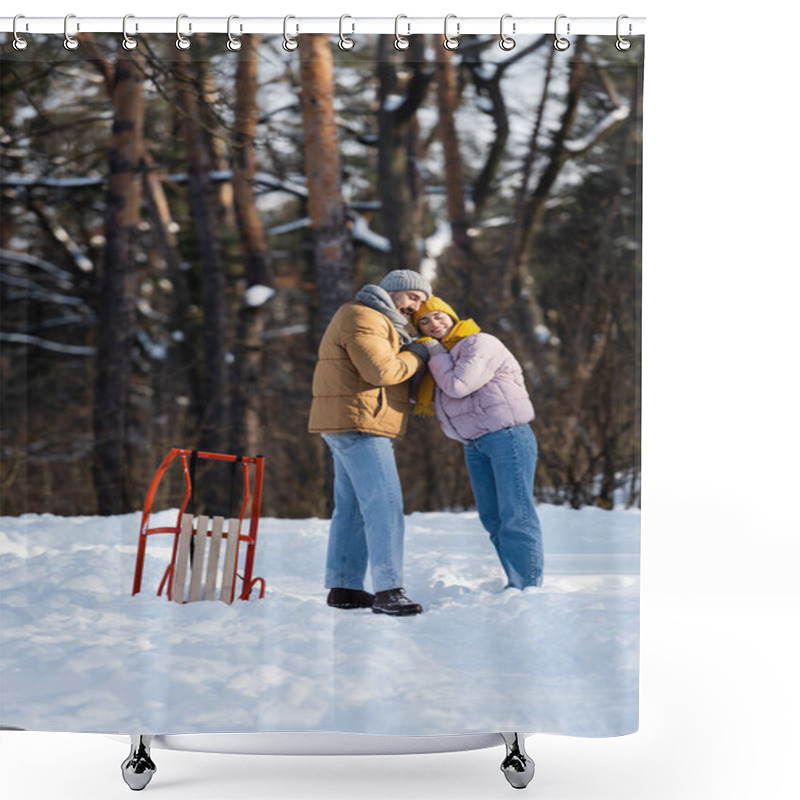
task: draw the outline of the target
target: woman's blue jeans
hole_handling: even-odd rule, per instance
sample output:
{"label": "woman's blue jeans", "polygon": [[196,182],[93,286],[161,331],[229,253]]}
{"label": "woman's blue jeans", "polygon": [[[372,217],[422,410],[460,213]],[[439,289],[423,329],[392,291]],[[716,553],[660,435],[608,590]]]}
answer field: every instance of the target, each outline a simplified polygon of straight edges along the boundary
{"label": "woman's blue jeans", "polygon": [[488,532],[508,578],[509,585],[518,589],[541,585],[543,569],[543,553],[542,534],[539,519],[533,503],[533,487],[538,448],[534,434],[529,425],[518,425],[484,435],[464,445],[465,458],[481,523]]}
{"label": "woman's blue jeans", "polygon": [[402,491],[396,465],[393,438],[357,432],[352,433],[327,433],[322,435],[333,456],[334,468],[334,509],[330,527],[326,571],[326,588],[364,589],[364,582],[368,565],[371,573],[373,593],[403,586],[402,568],[403,564],[404,523]]}

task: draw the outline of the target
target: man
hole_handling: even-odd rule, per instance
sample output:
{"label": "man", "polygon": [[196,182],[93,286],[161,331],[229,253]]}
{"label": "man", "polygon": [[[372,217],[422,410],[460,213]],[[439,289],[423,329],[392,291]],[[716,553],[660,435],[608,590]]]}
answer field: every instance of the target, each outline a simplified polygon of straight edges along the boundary
{"label": "man", "polygon": [[[427,361],[427,348],[415,344],[407,326],[411,316],[432,293],[430,284],[419,273],[409,270],[393,270],[379,285],[369,284],[363,287],[354,300],[338,309],[322,337],[314,377],[309,432],[321,434],[334,458],[334,510],[330,528],[326,570],[327,603],[339,609],[372,608],[373,612],[408,617],[422,612],[423,608],[406,597],[402,577],[404,530],[403,499],[394,455],[394,439],[405,431],[409,407],[409,380]],[[364,590],[364,580],[369,565],[374,595]]]}

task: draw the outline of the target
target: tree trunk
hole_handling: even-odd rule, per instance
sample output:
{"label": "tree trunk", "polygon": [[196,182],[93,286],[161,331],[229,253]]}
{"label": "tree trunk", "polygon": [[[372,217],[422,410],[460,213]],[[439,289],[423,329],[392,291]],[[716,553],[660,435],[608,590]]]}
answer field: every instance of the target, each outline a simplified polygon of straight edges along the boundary
{"label": "tree trunk", "polygon": [[[221,127],[219,117],[214,108],[217,91],[214,69],[214,63],[211,59],[211,47],[203,35],[199,42],[203,49],[203,57],[194,61],[201,90],[199,107],[200,121],[204,130],[212,170],[223,170],[228,168],[225,137]],[[234,188],[230,181],[219,181],[214,184],[215,198],[215,207],[219,224],[231,227],[235,225],[235,201]],[[242,56],[240,51],[238,58]]]}
{"label": "tree trunk", "polygon": [[474,307],[473,293],[475,282],[476,262],[468,235],[469,222],[466,207],[464,174],[455,119],[455,113],[458,103],[455,71],[450,50],[445,50],[437,68],[437,93],[439,112],[439,132],[443,147],[445,160],[445,182],[447,210],[453,244],[452,267],[460,293],[454,292],[464,313],[471,314]]}
{"label": "tree trunk", "polygon": [[[353,295],[353,249],[351,236],[347,226],[346,209],[341,190],[339,145],[334,106],[335,88],[332,56],[328,36],[324,34],[302,36],[300,66],[305,168],[308,190],[308,201],[318,302],[313,338],[316,345],[337,309]],[[328,514],[332,512],[333,466],[330,453],[324,455],[324,487]]]}
{"label": "tree trunk", "polygon": [[131,509],[125,476],[126,409],[135,321],[136,274],[133,256],[133,245],[140,211],[141,189],[140,173],[144,149],[144,77],[141,57],[136,50],[118,56],[114,72],[112,90],[113,125],[109,155],[109,178],[106,225],[106,245],[98,314],[94,414],[94,443],[93,474],[99,513],[103,515],[117,514]]}
{"label": "tree trunk", "polygon": [[225,306],[225,284],[220,242],[217,227],[215,191],[210,175],[212,162],[201,123],[198,101],[198,88],[191,71],[191,61],[185,51],[179,51],[176,64],[177,104],[185,147],[189,178],[189,198],[202,275],[202,312],[204,373],[201,403],[201,420],[198,446],[205,451],[226,452],[228,440],[227,412],[225,400],[227,383],[226,379],[224,310]]}
{"label": "tree trunk", "polygon": [[[232,150],[233,183],[236,220],[245,268],[247,290],[272,284],[273,276],[263,228],[257,212],[254,188],[256,161],[254,145],[257,116],[256,100],[259,35],[242,36],[242,47],[238,54],[235,88],[235,117]],[[266,371],[263,361],[264,344],[263,335],[267,322],[269,305],[248,300],[248,294],[239,308],[234,362],[232,372],[232,419],[234,447],[237,453],[255,455],[263,450],[261,432],[261,412]]]}
{"label": "tree trunk", "polygon": [[420,212],[422,194],[417,166],[419,141],[416,119],[416,111],[424,99],[431,76],[422,69],[424,57],[424,36],[412,37],[412,44],[407,53],[408,62],[414,65],[414,75],[402,89],[404,93],[402,103],[391,102],[400,92],[396,67],[390,56],[390,37],[380,37],[378,65],[379,91],[378,127],[379,131],[378,186],[382,211],[381,216],[385,234],[391,243],[389,269],[418,269],[422,257],[417,244],[421,235]]}
{"label": "tree trunk", "polygon": [[308,189],[308,208],[311,221],[311,233],[318,292],[317,333],[319,338],[340,305],[353,297],[353,255],[352,240],[347,224],[346,209],[341,190],[339,146],[334,105],[335,88],[334,84],[333,61],[328,36],[323,34],[310,34],[302,37],[300,65],[305,167]]}

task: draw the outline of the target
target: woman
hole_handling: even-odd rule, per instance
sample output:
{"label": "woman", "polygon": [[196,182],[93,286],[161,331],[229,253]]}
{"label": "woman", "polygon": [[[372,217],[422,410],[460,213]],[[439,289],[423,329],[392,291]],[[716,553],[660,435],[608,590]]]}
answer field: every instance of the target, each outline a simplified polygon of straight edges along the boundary
{"label": "woman", "polygon": [[498,338],[483,332],[472,319],[460,320],[451,307],[440,298],[433,296],[419,307],[412,318],[422,336],[412,347],[425,346],[429,352],[428,368],[417,388],[414,415],[435,414],[446,436],[461,441],[481,523],[488,532],[508,578],[507,588],[523,589],[529,586],[541,586],[543,559],[541,526],[533,503],[533,487],[538,445],[529,423],[534,419],[534,410],[527,392],[519,363]]}

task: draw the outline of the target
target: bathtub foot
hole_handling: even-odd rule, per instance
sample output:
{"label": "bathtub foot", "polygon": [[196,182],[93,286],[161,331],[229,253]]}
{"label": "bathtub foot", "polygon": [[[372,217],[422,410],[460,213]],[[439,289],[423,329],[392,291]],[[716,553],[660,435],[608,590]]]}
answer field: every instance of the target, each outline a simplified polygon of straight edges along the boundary
{"label": "bathtub foot", "polygon": [[156,766],[150,756],[150,744],[154,737],[150,735],[130,735],[131,743],[131,752],[121,766],[123,779],[132,790],[139,791],[147,786],[156,770]]}
{"label": "bathtub foot", "polygon": [[517,733],[501,733],[506,745],[507,754],[500,767],[510,785],[515,788],[520,789],[526,788],[534,776],[535,768],[534,762],[526,752],[524,745],[524,735]]}

